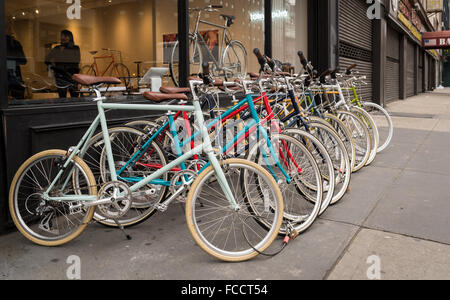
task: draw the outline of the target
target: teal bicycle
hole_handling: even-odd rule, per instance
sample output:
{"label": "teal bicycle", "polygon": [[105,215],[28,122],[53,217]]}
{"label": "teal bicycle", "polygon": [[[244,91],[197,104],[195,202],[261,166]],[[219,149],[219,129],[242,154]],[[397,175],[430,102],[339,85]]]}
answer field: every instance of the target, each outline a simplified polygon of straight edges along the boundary
{"label": "teal bicycle", "polygon": [[[30,158],[19,168],[10,187],[9,202],[11,216],[18,230],[28,239],[37,244],[45,246],[58,246],[69,242],[78,237],[92,220],[96,208],[106,218],[116,220],[118,226],[123,229],[119,221],[133,206],[133,194],[138,193],[149,186],[164,181],[164,175],[172,169],[195,156],[204,153],[210,164],[198,176],[194,176],[184,183],[189,192],[186,199],[186,219],[189,230],[196,243],[206,252],[218,259],[231,262],[245,261],[253,258],[267,249],[279,234],[283,219],[284,206],[281,192],[272,175],[259,165],[243,159],[224,159],[214,151],[203,117],[198,97],[194,97],[192,105],[159,105],[106,103],[98,90],[101,85],[120,84],[120,80],[116,78],[102,78],[85,75],[75,75],[74,80],[83,85],[88,86],[95,92],[98,111],[98,115],[78,144],[67,151],[61,150],[50,150],[39,153]],[[203,143],[130,186],[122,181],[117,172],[105,112],[112,109],[117,110],[172,111],[193,112],[196,117],[196,123],[201,133]],[[107,159],[111,180],[98,187],[92,171],[78,155],[86,149],[87,143],[101,126]],[[158,99],[162,101],[187,101],[186,95],[171,95]],[[191,89],[196,90],[204,85],[204,81],[191,81]]]}

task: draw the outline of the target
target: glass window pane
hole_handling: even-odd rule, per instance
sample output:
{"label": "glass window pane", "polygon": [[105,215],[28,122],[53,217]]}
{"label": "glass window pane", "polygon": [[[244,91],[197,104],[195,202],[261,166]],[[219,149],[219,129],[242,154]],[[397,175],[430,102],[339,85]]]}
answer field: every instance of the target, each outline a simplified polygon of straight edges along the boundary
{"label": "glass window pane", "polygon": [[140,88],[150,88],[148,81],[142,79],[149,69],[155,67],[169,67],[163,62],[162,47],[163,32],[177,30],[177,0],[69,0],[65,1],[43,0],[6,0],[7,38],[7,59],[9,99],[17,99],[36,100],[56,98],[69,98],[75,100],[86,95],[85,90],[70,78],[75,73],[82,73],[100,76],[113,76],[121,78],[122,84],[113,90],[118,94],[138,92]]}
{"label": "glass window pane", "polygon": [[272,36],[273,40],[273,57],[285,63],[290,63],[295,67],[295,71],[299,72],[301,64],[296,53],[300,50],[304,52],[306,57],[308,57],[307,9],[307,0],[273,0],[272,16],[273,20],[273,32]]}
{"label": "glass window pane", "polygon": [[[259,65],[253,54],[253,49],[256,48],[264,49],[264,0],[246,0],[242,1],[226,0],[220,1],[198,0],[191,0],[189,4],[191,9],[190,17],[190,31],[194,32],[197,24],[198,12],[193,10],[193,8],[201,8],[210,5],[221,5],[224,7],[216,11],[201,11],[201,20],[225,27],[229,36],[229,40],[224,39],[224,28],[214,26],[210,24],[200,23],[198,29],[208,46],[209,51],[202,48],[203,59],[212,62],[215,60],[218,64],[212,63],[212,68],[216,70],[216,75],[221,75],[219,67],[226,68],[221,72],[233,72],[237,57],[242,55],[236,54],[241,47],[235,46],[230,50],[231,46],[229,46],[231,40],[235,40],[241,43],[246,52],[246,68],[247,72],[259,72]],[[220,15],[226,15],[234,18],[227,24],[226,19]]]}

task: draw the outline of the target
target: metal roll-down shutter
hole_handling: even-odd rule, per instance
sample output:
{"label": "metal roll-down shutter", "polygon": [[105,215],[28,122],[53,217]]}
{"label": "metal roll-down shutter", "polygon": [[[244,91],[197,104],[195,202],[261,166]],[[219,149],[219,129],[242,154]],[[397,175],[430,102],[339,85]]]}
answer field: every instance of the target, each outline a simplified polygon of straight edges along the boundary
{"label": "metal roll-down shutter", "polygon": [[423,93],[424,91],[424,54],[422,50],[420,48],[419,51],[419,58],[418,75],[417,73],[418,79],[418,93]]}
{"label": "metal roll-down shutter", "polygon": [[372,53],[373,49],[373,28],[372,21],[367,16],[367,12],[368,6],[365,0],[339,0],[339,65],[343,70],[352,64],[358,64],[355,70],[361,76],[367,76],[366,81],[367,85],[363,86],[359,89],[359,96],[365,101],[372,101],[373,93],[373,57]]}
{"label": "metal roll-down shutter", "polygon": [[407,70],[406,79],[406,97],[410,97],[415,95],[416,77],[416,68],[415,50],[415,46],[412,42],[408,41],[407,44],[407,57],[406,62],[407,60],[406,66]]}
{"label": "metal roll-down shutter", "polygon": [[384,81],[385,85],[385,101],[394,101],[399,99],[400,95],[400,36],[397,31],[392,28],[388,26],[387,33],[387,45],[389,45],[386,50],[387,52],[385,70],[385,77]]}

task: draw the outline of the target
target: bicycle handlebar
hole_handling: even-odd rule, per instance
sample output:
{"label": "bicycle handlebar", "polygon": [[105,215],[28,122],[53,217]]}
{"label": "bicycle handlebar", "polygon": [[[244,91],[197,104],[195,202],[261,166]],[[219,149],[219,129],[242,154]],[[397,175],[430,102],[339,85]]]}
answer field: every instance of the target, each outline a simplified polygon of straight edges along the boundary
{"label": "bicycle handlebar", "polygon": [[263,70],[265,65],[266,65],[267,61],[267,59],[266,59],[258,48],[255,48],[253,51],[253,52],[256,56],[260,65]]}
{"label": "bicycle handlebar", "polygon": [[202,67],[202,74],[204,75],[208,75],[210,74],[209,67],[209,63],[205,62],[203,62]]}
{"label": "bicycle handlebar", "polygon": [[338,74],[340,70],[339,65],[337,68],[330,73],[330,75],[332,79],[336,79],[337,77],[337,72]]}
{"label": "bicycle handlebar", "polygon": [[351,70],[354,69],[357,65],[358,64],[353,64],[349,66],[346,71],[346,75],[350,75],[351,74]]}
{"label": "bicycle handlebar", "polygon": [[298,51],[298,53],[297,53],[300,59],[301,64],[306,68],[308,64],[306,57],[305,57],[303,52],[302,51]]}
{"label": "bicycle handlebar", "polygon": [[209,85],[214,83],[214,79],[212,77],[210,73],[209,67],[209,63],[207,62],[203,62],[202,67],[202,73],[200,77],[203,81],[205,85]]}
{"label": "bicycle handlebar", "polygon": [[326,76],[330,74],[331,71],[328,69],[329,70],[325,70],[319,77],[320,79],[321,77],[321,79],[326,77]]}

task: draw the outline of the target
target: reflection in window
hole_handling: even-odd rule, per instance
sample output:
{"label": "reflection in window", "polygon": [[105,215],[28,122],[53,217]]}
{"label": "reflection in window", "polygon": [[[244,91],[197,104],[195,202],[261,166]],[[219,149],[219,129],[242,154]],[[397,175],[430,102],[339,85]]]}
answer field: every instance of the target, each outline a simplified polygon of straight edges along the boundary
{"label": "reflection in window", "polygon": [[[216,1],[194,0],[189,2],[190,8],[204,7],[208,5],[222,5],[223,7],[217,12],[203,12],[201,19],[208,22],[225,26],[226,20],[220,15],[226,15],[234,17],[231,24],[227,29],[232,40],[237,40],[241,42],[245,49],[247,54],[247,71],[256,72],[260,69],[257,61],[253,54],[253,49],[256,48],[264,49],[264,0],[248,0],[238,1],[228,0]],[[215,59],[220,60],[225,49],[223,43],[223,29],[206,24],[200,24],[199,31],[202,32]],[[192,33],[195,29],[197,14],[191,11],[190,18],[190,29]],[[206,55],[203,55],[209,61],[213,60]]]}
{"label": "reflection in window", "polygon": [[[150,87],[150,82],[142,79],[151,67],[169,67],[164,62],[162,52],[162,43],[164,32],[177,32],[177,0],[155,0],[151,1],[133,0],[78,0],[64,1],[42,0],[31,1],[21,0],[6,0],[7,38],[7,63],[9,99],[36,99],[69,98],[75,99],[84,95],[86,91],[71,80],[71,75],[78,72],[100,76],[114,76],[122,78],[122,85],[109,90],[120,94],[134,92]],[[166,84],[170,84],[168,73],[164,80]]]}
{"label": "reflection in window", "polygon": [[300,70],[300,62],[296,53],[300,50],[304,52],[307,58],[308,45],[307,42],[308,38],[307,33],[307,0],[273,0],[272,14],[273,24],[273,57],[285,63],[291,63],[298,73]]}

